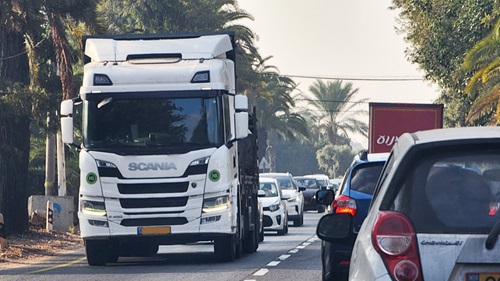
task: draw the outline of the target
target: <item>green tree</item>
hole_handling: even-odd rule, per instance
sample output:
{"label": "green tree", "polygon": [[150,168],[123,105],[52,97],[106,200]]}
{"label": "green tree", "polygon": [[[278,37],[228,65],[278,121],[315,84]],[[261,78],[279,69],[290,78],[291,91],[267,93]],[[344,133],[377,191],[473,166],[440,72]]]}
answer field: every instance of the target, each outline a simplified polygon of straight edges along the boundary
{"label": "green tree", "polygon": [[467,125],[465,112],[468,112],[473,101],[472,97],[462,94],[469,74],[460,72],[461,65],[467,50],[487,34],[490,29],[494,15],[498,11],[494,5],[499,0],[462,0],[450,1],[432,0],[424,1],[402,0],[393,0],[392,9],[398,9],[400,24],[398,28],[400,32],[405,34],[405,38],[410,44],[406,52],[409,61],[418,65],[426,74],[426,78],[437,83],[443,90],[438,102],[445,103],[447,107],[444,117],[445,127],[462,126]]}
{"label": "green tree", "polygon": [[263,77],[265,77],[260,90],[256,98],[257,115],[259,143],[259,151],[258,156],[260,160],[267,153],[268,154],[271,170],[275,170],[276,149],[276,144],[280,139],[291,140],[295,140],[298,135],[308,137],[309,133],[306,121],[299,113],[292,111],[295,106],[295,101],[292,96],[292,92],[296,89],[296,84],[290,79],[280,77],[278,73],[274,72],[266,72]]}
{"label": "green tree", "polygon": [[350,133],[358,133],[367,137],[368,128],[366,124],[356,119],[356,117],[367,112],[354,109],[361,104],[366,103],[367,99],[354,100],[356,94],[359,89],[353,89],[352,83],[347,83],[343,86],[343,81],[325,82],[318,80],[308,88],[313,97],[312,99],[308,99],[308,102],[318,113],[315,118],[320,130],[327,135],[329,143],[333,145],[341,144],[340,137],[348,137]]}
{"label": "green tree", "polygon": [[308,174],[313,174],[322,173],[319,167],[315,156],[317,150],[311,141],[303,138],[298,138],[294,140],[284,140],[276,143],[276,157],[275,161],[276,167],[276,171],[289,171],[292,175],[297,176]]}
{"label": "green tree", "polygon": [[[66,36],[67,26],[74,26],[82,19],[93,19],[96,14],[92,12],[94,2],[77,0],[73,1],[3,1],[0,5],[0,17],[1,21],[8,24],[0,26],[0,47],[2,56],[0,60],[0,87],[2,94],[7,97],[3,102],[3,110],[0,122],[6,126],[15,126],[16,130],[4,130],[3,143],[7,144],[13,140],[20,145],[25,144],[14,149],[16,155],[29,158],[30,136],[29,127],[33,120],[41,123],[47,116],[47,112],[55,112],[58,103],[53,101],[54,93],[62,93],[67,97],[71,97],[74,91],[72,81],[73,77],[72,64],[73,55]],[[12,232],[21,232],[27,228],[27,215],[20,206],[27,206],[26,181],[20,180],[10,187],[6,181],[0,183],[0,189],[5,198],[9,198],[10,193],[19,194],[19,201],[10,200],[8,206],[4,206],[0,201],[0,211],[12,208],[16,208],[19,215],[7,229]],[[15,161],[8,157],[0,157],[0,165],[18,165],[15,170],[8,171],[11,179],[27,179],[28,169],[28,161],[21,160]],[[22,100],[24,105],[14,104],[13,108],[17,108],[19,113],[28,114],[23,108],[27,108],[31,111],[28,118],[22,114],[16,115],[9,114],[9,103],[13,100]],[[50,128],[57,128],[54,121]],[[20,173],[20,178],[13,172]],[[28,94],[29,98],[21,97]],[[50,133],[52,129],[45,129]],[[17,97],[13,99],[8,96]]]}
{"label": "green tree", "polygon": [[[483,115],[492,116],[491,121],[492,124],[500,125],[500,35],[500,19],[499,19],[490,34],[484,38],[471,48],[466,54],[463,65],[463,69],[467,72],[473,72],[475,73],[469,81],[465,89],[465,93],[471,94],[474,100],[469,113],[468,118],[473,120]],[[492,113],[491,107],[496,107],[496,110]]]}
{"label": "green tree", "polygon": [[329,144],[318,150],[316,156],[318,163],[319,167],[327,172],[330,178],[337,178],[343,176],[343,174],[348,168],[351,163],[353,158],[355,154],[352,149],[349,145],[335,145]]}

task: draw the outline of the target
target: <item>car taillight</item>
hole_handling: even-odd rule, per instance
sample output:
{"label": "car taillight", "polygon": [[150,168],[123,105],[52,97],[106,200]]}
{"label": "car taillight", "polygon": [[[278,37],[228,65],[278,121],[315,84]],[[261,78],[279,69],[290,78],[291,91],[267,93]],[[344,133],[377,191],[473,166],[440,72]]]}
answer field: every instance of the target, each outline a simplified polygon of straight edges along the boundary
{"label": "car taillight", "polygon": [[347,196],[343,195],[342,195],[338,197],[338,198],[334,200],[333,204],[333,208],[337,214],[344,213],[350,214],[353,216],[355,215],[357,211],[357,207],[356,200]]}
{"label": "car taillight", "polygon": [[381,256],[388,271],[394,280],[401,281],[423,281],[416,236],[413,226],[408,218],[402,214],[390,211],[382,211],[379,214],[372,231],[372,242],[374,247]]}

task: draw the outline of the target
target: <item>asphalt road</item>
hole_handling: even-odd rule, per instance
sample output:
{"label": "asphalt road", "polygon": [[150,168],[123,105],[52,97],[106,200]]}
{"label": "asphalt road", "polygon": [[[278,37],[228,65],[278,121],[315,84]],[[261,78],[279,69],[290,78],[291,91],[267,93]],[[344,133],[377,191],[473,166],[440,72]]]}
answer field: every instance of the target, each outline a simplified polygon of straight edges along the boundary
{"label": "asphalt road", "polygon": [[185,281],[214,280],[243,281],[286,280],[317,281],[321,279],[320,241],[315,235],[315,229],[317,222],[321,215],[314,212],[306,212],[304,220],[304,225],[300,227],[289,227],[288,235],[280,236],[272,232],[266,234],[256,253],[245,255],[233,262],[220,262],[215,259],[213,252],[213,245],[206,243],[178,246],[161,246],[159,253],[155,257],[147,258],[120,258],[118,263],[100,267],[94,267],[88,266],[83,249],[68,254],[51,257],[33,265],[17,267],[0,268],[0,281],[14,280],[61,281],[86,281],[117,280],[121,281],[156,280],[180,280]]}

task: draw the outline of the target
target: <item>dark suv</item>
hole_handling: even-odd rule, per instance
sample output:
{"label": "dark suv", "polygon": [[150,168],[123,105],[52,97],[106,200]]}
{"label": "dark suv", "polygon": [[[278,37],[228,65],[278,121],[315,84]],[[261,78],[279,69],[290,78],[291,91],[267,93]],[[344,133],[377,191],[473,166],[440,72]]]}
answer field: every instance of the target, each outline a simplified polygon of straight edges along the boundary
{"label": "dark suv", "polygon": [[321,249],[322,265],[322,274],[323,280],[347,280],[350,259],[355,239],[367,214],[375,187],[383,167],[388,157],[389,153],[384,153],[368,154],[365,150],[355,157],[352,163],[346,172],[340,187],[331,206],[331,212],[339,214],[350,214],[353,218],[353,226],[351,230],[353,234],[349,240],[334,243],[325,241],[322,241]]}

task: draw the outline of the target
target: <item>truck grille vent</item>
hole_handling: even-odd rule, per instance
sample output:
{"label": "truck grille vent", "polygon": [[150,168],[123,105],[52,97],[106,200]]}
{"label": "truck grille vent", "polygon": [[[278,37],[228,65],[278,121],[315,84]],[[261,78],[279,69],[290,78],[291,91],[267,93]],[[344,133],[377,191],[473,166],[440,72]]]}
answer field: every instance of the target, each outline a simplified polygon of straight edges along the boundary
{"label": "truck grille vent", "polygon": [[120,224],[123,226],[149,226],[170,225],[182,225],[187,223],[188,222],[186,218],[184,217],[175,217],[171,218],[154,218],[132,219],[126,219],[122,220]]}
{"label": "truck grille vent", "polygon": [[176,183],[159,183],[149,184],[145,183],[141,184],[118,184],[118,187],[120,194],[144,194],[167,193],[177,193],[186,192],[188,189],[188,182],[180,182]]}
{"label": "truck grille vent", "polygon": [[188,197],[175,197],[171,198],[152,198],[130,199],[120,199],[120,203],[122,208],[155,208],[176,207],[180,207],[185,206],[188,200]]}

